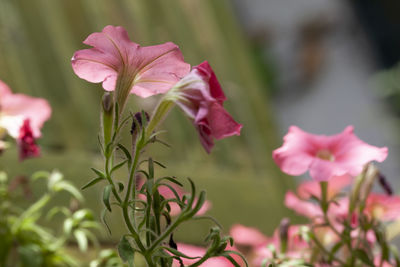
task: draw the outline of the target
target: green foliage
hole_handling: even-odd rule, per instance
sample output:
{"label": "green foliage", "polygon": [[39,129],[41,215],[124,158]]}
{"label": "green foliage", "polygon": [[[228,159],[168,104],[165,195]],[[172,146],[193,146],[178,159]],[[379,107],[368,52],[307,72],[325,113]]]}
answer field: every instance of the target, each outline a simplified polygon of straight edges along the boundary
{"label": "green foliage", "polygon": [[[6,267],[10,266],[33,267],[56,267],[79,266],[79,262],[68,255],[65,250],[66,241],[74,239],[78,243],[79,247],[82,251],[87,251],[88,239],[97,244],[97,240],[92,231],[94,229],[100,229],[99,224],[95,222],[91,211],[86,209],[72,210],[62,206],[54,206],[47,210],[56,195],[63,190],[71,195],[71,201],[84,201],[81,193],[70,183],[63,179],[63,175],[57,171],[52,172],[37,172],[33,174],[31,180],[34,181],[41,179],[46,180],[47,186],[47,191],[38,199],[24,209],[17,204],[20,197],[26,198],[27,188],[22,188],[26,195],[18,196],[18,186],[24,187],[28,186],[22,178],[15,178],[9,182],[7,176],[4,172],[0,172],[0,240],[0,265]],[[41,226],[39,219],[45,217],[49,220],[53,218],[58,213],[64,214],[63,230],[61,234],[56,236],[49,230]]]}

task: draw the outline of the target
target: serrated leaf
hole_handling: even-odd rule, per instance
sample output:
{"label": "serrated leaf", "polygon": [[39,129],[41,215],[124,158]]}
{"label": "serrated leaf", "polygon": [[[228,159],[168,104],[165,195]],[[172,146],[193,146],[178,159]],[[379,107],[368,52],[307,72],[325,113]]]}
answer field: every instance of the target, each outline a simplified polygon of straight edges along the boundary
{"label": "serrated leaf", "polygon": [[92,180],[83,186],[82,185],[81,190],[83,190],[94,185],[103,180],[105,179],[102,177],[98,177],[93,179]]}
{"label": "serrated leaf", "polygon": [[103,202],[105,206],[108,210],[109,211],[111,212],[110,197],[112,189],[112,185],[108,185],[104,188],[103,193]]}
{"label": "serrated leaf", "polygon": [[118,250],[118,252],[121,258],[124,262],[128,262],[129,267],[133,266],[134,260],[134,252],[135,252],[131,245],[125,236],[123,236],[120,241],[117,248]]}

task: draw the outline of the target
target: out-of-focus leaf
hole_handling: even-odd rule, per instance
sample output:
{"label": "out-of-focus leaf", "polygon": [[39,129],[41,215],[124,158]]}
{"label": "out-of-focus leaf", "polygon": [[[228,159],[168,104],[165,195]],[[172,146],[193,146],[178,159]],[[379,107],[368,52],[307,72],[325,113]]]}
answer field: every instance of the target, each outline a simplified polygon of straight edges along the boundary
{"label": "out-of-focus leaf", "polygon": [[78,229],[73,232],[74,236],[76,239],[80,250],[84,252],[87,251],[88,244],[88,240],[86,236],[85,232],[79,229]]}
{"label": "out-of-focus leaf", "polygon": [[109,211],[111,212],[112,211],[111,209],[110,200],[110,196],[112,188],[112,185],[108,185],[104,188],[103,193],[103,202],[105,206],[108,210]]}
{"label": "out-of-focus leaf", "polygon": [[121,258],[124,262],[128,262],[128,265],[131,267],[133,266],[134,260],[134,254],[135,252],[131,245],[125,236],[123,236],[120,241],[118,245],[118,252]]}
{"label": "out-of-focus leaf", "polygon": [[18,249],[18,253],[23,267],[41,267],[43,263],[43,256],[41,250],[39,246],[34,244],[30,244],[25,246],[20,246]]}

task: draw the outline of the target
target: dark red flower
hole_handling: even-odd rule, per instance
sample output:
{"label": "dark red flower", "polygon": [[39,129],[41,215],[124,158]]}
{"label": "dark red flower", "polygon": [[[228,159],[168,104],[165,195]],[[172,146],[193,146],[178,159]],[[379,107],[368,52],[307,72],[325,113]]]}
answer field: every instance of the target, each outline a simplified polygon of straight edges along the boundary
{"label": "dark red flower", "polygon": [[36,157],[40,155],[40,150],[38,146],[36,144],[32,129],[30,125],[30,121],[29,119],[25,119],[22,126],[20,130],[18,141],[19,149],[19,156],[21,161],[31,157]]}

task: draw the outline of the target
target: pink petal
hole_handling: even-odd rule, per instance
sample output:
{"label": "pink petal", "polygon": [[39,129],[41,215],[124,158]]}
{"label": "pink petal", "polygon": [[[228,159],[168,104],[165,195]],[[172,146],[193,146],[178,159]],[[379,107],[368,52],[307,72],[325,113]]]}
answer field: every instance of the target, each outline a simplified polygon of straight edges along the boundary
{"label": "pink petal", "polygon": [[347,127],[343,133],[339,135],[335,149],[334,156],[335,154],[335,161],[340,162],[348,168],[348,172],[353,176],[358,175],[362,170],[364,165],[369,162],[374,161],[383,162],[386,158],[389,150],[385,147],[379,148],[368,144],[364,142],[354,135],[352,127]]}
{"label": "pink petal", "polygon": [[310,175],[314,180],[319,181],[327,181],[333,177],[335,176],[339,176],[344,175],[347,173],[347,169],[340,165],[333,162],[316,158],[316,160],[315,158],[309,168],[310,174]]}
{"label": "pink petal", "polygon": [[[11,90],[8,86],[8,85],[4,83],[4,82],[0,80],[0,100],[7,95],[12,94]],[[1,105],[0,108],[1,110]]]}
{"label": "pink petal", "polygon": [[208,81],[210,90],[210,93],[212,97],[219,101],[220,105],[221,104],[226,100],[226,97],[215,74],[211,67],[207,61],[205,61],[198,65],[193,68],[198,71],[197,73],[201,76],[203,80]]}
{"label": "pink petal", "polygon": [[213,137],[218,140],[234,135],[240,135],[240,131],[242,127],[242,125],[236,122],[224,108],[220,104],[213,102],[209,108],[208,119],[209,123]]}
{"label": "pink petal", "polygon": [[230,231],[230,235],[234,238],[235,244],[247,246],[257,247],[265,244],[268,242],[268,238],[262,233],[257,229],[252,227],[248,227],[238,224],[236,224],[232,226]]}
{"label": "pink petal", "polygon": [[[308,199],[312,196],[321,197],[321,193],[320,184],[318,181],[311,180],[313,181],[307,181],[303,182],[298,186],[297,191],[298,196],[303,199]],[[345,187],[351,184],[351,183],[353,179],[351,176],[347,175],[342,175],[344,176],[339,176],[333,177],[329,180],[328,185],[328,198],[332,197],[338,193]]]}
{"label": "pink petal", "polygon": [[127,33],[125,29],[121,27],[115,27],[109,25],[104,28],[102,32],[90,34],[84,43],[93,47],[93,48],[77,51],[72,58],[72,66],[76,74],[81,78],[93,83],[103,82],[103,88],[108,91],[115,90],[117,76],[124,80],[126,88],[122,90],[128,90],[132,93],[142,97],[147,97],[152,95],[166,92],[178,81],[190,71],[190,65],[183,61],[183,57],[178,47],[174,44],[169,42],[164,44],[146,47],[141,47],[137,44],[130,41]]}
{"label": "pink petal", "polygon": [[8,94],[0,100],[0,104],[3,115],[2,123],[7,130],[11,137],[18,138],[19,134],[19,130],[23,123],[24,119],[29,119],[31,128],[33,132],[33,136],[37,138],[41,136],[40,130],[45,122],[50,118],[51,114],[51,108],[49,104],[46,100],[40,98],[36,98],[21,94]]}
{"label": "pink petal", "polygon": [[299,214],[305,216],[309,218],[314,218],[320,216],[322,216],[322,212],[319,206],[316,204],[306,201],[300,199],[293,193],[289,191],[289,192],[286,193],[285,198],[285,206],[295,211]]}
{"label": "pink petal", "polygon": [[314,145],[311,141],[310,135],[302,130],[295,126],[290,126],[288,134],[284,138],[284,144],[279,148],[273,151],[273,158],[276,163],[281,169],[284,172],[290,175],[300,175],[305,173],[308,169],[312,162],[314,158],[313,154],[314,154],[316,149]]}

